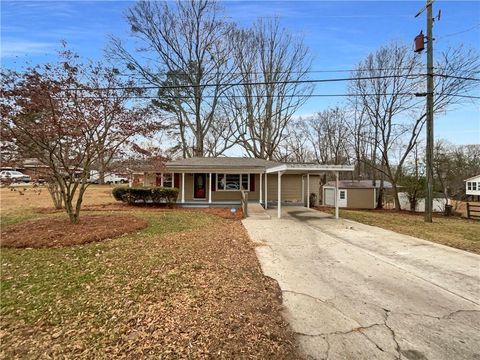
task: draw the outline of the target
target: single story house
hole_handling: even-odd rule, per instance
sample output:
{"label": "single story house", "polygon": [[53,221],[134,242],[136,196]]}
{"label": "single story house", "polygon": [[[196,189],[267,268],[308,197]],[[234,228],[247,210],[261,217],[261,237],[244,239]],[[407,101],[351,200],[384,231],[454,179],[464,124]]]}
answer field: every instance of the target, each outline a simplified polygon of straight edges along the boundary
{"label": "single story house", "polygon": [[162,177],[169,173],[173,179],[172,187],[179,188],[179,197],[177,201],[181,206],[239,206],[241,202],[242,190],[247,192],[249,202],[257,202],[266,207],[276,204],[278,211],[278,217],[281,217],[281,204],[301,204],[309,207],[310,199],[308,195],[313,192],[318,195],[320,175],[329,172],[335,173],[338,179],[339,172],[347,171],[352,172],[354,166],[309,164],[301,163],[284,163],[260,159],[235,157],[196,157],[167,162]]}
{"label": "single story house", "polygon": [[480,175],[476,175],[476,176],[469,178],[465,180],[466,191],[466,195],[469,196],[473,197],[477,196],[479,201],[480,199]]}
{"label": "single story house", "polygon": [[[378,190],[380,187],[380,180],[376,180],[374,185],[372,180],[342,180],[338,182],[338,206],[342,208],[359,209],[372,209],[376,208],[377,202]],[[334,181],[330,181],[322,187],[323,195],[322,193],[323,205],[330,206],[335,206],[335,200],[336,184]],[[388,191],[392,189],[392,185],[389,181],[384,181],[383,184],[384,189]]]}

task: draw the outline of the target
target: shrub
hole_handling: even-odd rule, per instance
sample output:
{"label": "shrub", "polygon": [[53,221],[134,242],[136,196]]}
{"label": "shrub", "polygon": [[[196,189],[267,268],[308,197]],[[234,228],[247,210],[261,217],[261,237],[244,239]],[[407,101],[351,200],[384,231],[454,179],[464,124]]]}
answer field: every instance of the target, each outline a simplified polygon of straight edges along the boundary
{"label": "shrub", "polygon": [[112,190],[112,194],[117,201],[125,202],[131,204],[136,204],[140,203],[145,204],[149,203],[158,204],[170,204],[175,203],[178,195],[178,189],[174,188],[156,187],[142,187],[136,188],[120,187],[116,187]]}
{"label": "shrub", "polygon": [[116,187],[112,189],[112,194],[115,199],[115,200],[119,201],[123,201],[123,198],[128,188],[124,187]]}

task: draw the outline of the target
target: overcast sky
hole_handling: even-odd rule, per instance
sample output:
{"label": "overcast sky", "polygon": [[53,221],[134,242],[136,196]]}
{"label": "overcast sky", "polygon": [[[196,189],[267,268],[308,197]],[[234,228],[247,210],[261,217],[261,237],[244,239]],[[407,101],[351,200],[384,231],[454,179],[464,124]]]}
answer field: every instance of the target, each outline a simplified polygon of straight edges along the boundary
{"label": "overcast sky", "polygon": [[[392,40],[400,40],[413,45],[413,39],[421,30],[425,30],[425,15],[413,18],[417,11],[424,5],[425,1],[310,1],[306,2],[270,1],[225,1],[225,15],[242,25],[248,25],[258,17],[279,17],[283,25],[293,33],[303,36],[314,57],[313,70],[351,70],[361,59],[380,46]],[[101,57],[108,40],[108,34],[124,37],[128,37],[129,29],[124,18],[124,11],[133,3],[125,1],[69,1],[57,2],[35,1],[1,1],[1,58],[3,67],[14,68],[28,59],[33,63],[42,63],[52,59],[52,55],[62,39],[67,40],[70,46],[82,56],[96,58]],[[435,1],[434,12],[442,11],[441,20],[435,23],[435,51],[439,52],[451,45],[462,43],[480,52],[480,1],[463,2],[457,1]],[[435,120],[435,137],[446,139],[456,144],[467,144],[480,143],[480,101],[456,107],[446,114],[439,114]],[[342,98],[311,98],[297,114],[306,116],[329,106],[342,104]],[[346,83],[318,84],[314,92],[318,94],[337,94],[346,92]],[[349,73],[312,73],[311,78],[347,77]],[[472,95],[480,96],[480,86]]]}

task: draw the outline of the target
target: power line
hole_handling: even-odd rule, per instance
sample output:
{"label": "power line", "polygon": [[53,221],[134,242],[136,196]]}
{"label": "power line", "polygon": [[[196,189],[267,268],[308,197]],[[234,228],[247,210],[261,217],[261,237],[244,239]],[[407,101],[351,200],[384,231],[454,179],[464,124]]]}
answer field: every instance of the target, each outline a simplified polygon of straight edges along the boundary
{"label": "power line", "polygon": [[[343,94],[336,93],[338,94],[312,94],[308,95],[296,94],[286,94],[281,96],[269,95],[221,95],[216,97],[210,95],[202,96],[202,98],[273,98],[278,97],[287,98],[304,97],[308,98],[313,97],[352,97],[375,96],[405,96],[418,97],[418,93],[377,93],[355,94],[349,94],[341,93]],[[169,99],[173,98],[180,99],[190,99],[193,97],[169,95],[163,95],[162,97],[149,95],[135,95],[128,98],[129,99],[160,99],[165,98]],[[476,99],[480,99],[480,96],[445,93],[436,93],[433,95],[451,96],[456,97]],[[103,97],[97,96],[80,96],[80,98],[89,99],[114,99],[114,96],[107,96]]]}
{"label": "power line", "polygon": [[456,32],[448,34],[442,36],[437,38],[437,40],[443,39],[445,38],[454,36],[462,34],[473,30],[480,27],[480,23],[477,24],[469,28]]}
{"label": "power line", "polygon": [[479,78],[469,77],[465,77],[453,75],[443,74],[437,74],[439,73],[433,75],[436,76],[447,78],[451,78],[463,80],[474,81],[480,81],[480,79]]}
{"label": "power line", "polygon": [[[361,69],[357,68],[353,69],[339,69],[317,70],[310,70],[294,71],[290,70],[280,71],[273,71],[277,74],[281,74],[288,73],[295,74],[318,73],[339,73],[352,72],[375,71],[402,70],[413,70],[413,67],[404,67],[402,68],[383,68]],[[245,72],[233,71],[231,72],[209,72],[208,75],[238,75],[261,74],[266,73],[262,71],[251,71]],[[186,76],[190,75],[189,73],[180,71],[175,71],[171,72],[167,71],[160,71],[155,74],[156,75]]]}
{"label": "power line", "polygon": [[322,83],[337,82],[361,80],[370,80],[402,78],[415,78],[419,76],[426,76],[426,74],[419,73],[421,74],[411,74],[389,75],[375,76],[353,77],[322,79],[287,80],[281,81],[271,81],[249,82],[219,83],[196,84],[180,85],[152,85],[123,87],[102,87],[87,89],[76,89],[70,88],[62,90],[64,91],[87,90],[151,90],[155,89],[159,90],[168,89],[202,88],[209,87],[224,87],[245,86],[268,85],[306,84],[313,83]]}

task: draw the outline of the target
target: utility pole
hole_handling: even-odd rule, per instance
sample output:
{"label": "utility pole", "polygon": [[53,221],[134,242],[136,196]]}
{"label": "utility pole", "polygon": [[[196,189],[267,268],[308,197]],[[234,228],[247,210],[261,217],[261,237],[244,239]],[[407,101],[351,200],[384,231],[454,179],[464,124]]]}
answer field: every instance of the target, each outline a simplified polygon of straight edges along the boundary
{"label": "utility pole", "polygon": [[419,11],[415,17],[418,17],[426,8],[427,24],[427,88],[426,125],[426,183],[425,211],[424,220],[426,222],[432,222],[433,196],[433,149],[434,145],[433,122],[434,85],[433,76],[434,76],[433,69],[433,0],[427,0],[424,8]]}

